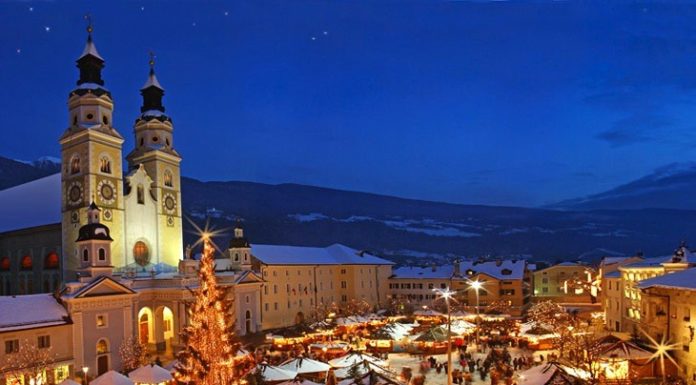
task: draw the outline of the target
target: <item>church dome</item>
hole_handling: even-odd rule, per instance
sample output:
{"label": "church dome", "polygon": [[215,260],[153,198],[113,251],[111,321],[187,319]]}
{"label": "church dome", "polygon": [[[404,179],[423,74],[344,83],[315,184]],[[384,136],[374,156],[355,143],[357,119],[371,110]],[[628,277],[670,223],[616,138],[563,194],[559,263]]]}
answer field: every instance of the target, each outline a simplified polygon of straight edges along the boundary
{"label": "church dome", "polygon": [[81,241],[92,240],[106,240],[110,241],[114,240],[110,236],[110,231],[108,227],[100,223],[90,223],[83,226],[79,229],[79,234],[77,242]]}

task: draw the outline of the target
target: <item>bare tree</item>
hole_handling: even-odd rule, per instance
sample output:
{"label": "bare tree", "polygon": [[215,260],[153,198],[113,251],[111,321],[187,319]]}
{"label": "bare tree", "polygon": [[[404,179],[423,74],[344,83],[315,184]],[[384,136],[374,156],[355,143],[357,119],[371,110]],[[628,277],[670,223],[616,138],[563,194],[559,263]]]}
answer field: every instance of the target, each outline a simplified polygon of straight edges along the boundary
{"label": "bare tree", "polygon": [[29,383],[32,379],[37,384],[44,384],[47,382],[45,376],[46,371],[51,363],[55,361],[56,355],[52,352],[52,348],[41,348],[25,339],[20,342],[19,350],[14,353],[7,354],[4,367],[0,371],[10,383]]}
{"label": "bare tree", "polygon": [[127,373],[148,364],[148,354],[145,345],[140,342],[136,337],[131,336],[122,341],[118,351],[123,364],[123,370]]}

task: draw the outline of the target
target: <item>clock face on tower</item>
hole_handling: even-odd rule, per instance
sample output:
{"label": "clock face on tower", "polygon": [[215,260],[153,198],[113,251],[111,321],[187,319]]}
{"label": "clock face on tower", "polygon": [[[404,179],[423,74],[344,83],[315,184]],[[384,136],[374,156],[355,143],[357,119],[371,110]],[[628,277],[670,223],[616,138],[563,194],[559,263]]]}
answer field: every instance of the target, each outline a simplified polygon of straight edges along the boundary
{"label": "clock face on tower", "polygon": [[176,207],[176,200],[174,196],[170,193],[166,193],[164,199],[164,206],[165,210],[169,213],[173,213],[175,211]]}
{"label": "clock face on tower", "polygon": [[110,205],[116,202],[116,190],[113,182],[109,180],[101,180],[98,184],[97,188],[97,192],[99,196],[100,200],[102,204]]}
{"label": "clock face on tower", "polygon": [[75,205],[80,204],[82,201],[83,192],[81,184],[78,182],[72,182],[68,189],[68,200],[70,204]]}

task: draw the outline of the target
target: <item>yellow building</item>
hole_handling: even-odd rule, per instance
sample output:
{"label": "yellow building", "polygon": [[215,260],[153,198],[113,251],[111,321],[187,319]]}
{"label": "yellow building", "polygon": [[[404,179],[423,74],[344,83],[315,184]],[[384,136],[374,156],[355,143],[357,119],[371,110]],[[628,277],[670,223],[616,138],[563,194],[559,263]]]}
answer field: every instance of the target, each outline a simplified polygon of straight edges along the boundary
{"label": "yellow building", "polygon": [[262,323],[263,330],[289,326],[307,319],[316,319],[325,316],[317,313],[335,305],[339,308],[353,301],[363,301],[375,310],[385,305],[388,281],[393,263],[365,252],[361,252],[340,244],[336,244],[323,248],[274,245],[262,245],[252,244],[250,248],[251,268],[262,276],[264,283],[261,295]]}
{"label": "yellow building", "polygon": [[570,303],[587,303],[594,302],[596,297],[596,293],[592,293],[592,284],[595,279],[595,271],[590,267],[581,264],[570,262],[563,262],[544,269],[533,272],[534,294],[534,298],[542,300],[552,300],[557,302]]}
{"label": "yellow building", "polygon": [[[20,296],[0,296],[0,309],[12,309],[12,311],[0,311],[0,368],[5,369],[21,361],[17,358],[20,354],[20,349],[25,351],[40,352],[49,358],[46,366],[42,368],[40,374],[45,383],[58,383],[65,379],[74,375],[76,367],[73,358],[73,326],[66,309],[59,301],[50,294],[36,294]],[[0,373],[0,384],[11,384],[18,381],[28,384],[30,379],[18,378],[18,374],[6,371]],[[37,357],[42,354],[32,354]]]}
{"label": "yellow building", "polygon": [[[521,316],[528,307],[530,298],[530,274],[525,260],[501,260],[484,262],[466,261],[458,261],[451,265],[424,267],[403,267],[395,269],[389,280],[389,294],[391,298],[409,302],[415,306],[431,306],[437,294],[432,289],[449,287],[457,292],[457,301],[473,313],[478,309],[482,313],[503,313],[515,316]],[[476,291],[469,286],[471,281],[480,281],[482,286],[478,291],[478,302]]]}
{"label": "yellow building", "polygon": [[659,342],[664,340],[670,344],[674,344],[674,348],[670,353],[676,360],[683,371],[682,375],[690,385],[696,384],[696,344],[694,340],[696,329],[696,269],[692,268],[681,271],[674,272],[641,281],[637,286],[642,290],[641,319],[641,330]]}

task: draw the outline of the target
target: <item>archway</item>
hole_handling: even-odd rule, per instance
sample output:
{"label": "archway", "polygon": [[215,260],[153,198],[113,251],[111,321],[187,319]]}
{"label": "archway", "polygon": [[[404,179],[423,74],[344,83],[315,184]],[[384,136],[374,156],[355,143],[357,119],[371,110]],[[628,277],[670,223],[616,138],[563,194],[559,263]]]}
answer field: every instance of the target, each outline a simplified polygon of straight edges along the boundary
{"label": "archway", "polygon": [[154,319],[152,310],[148,307],[143,307],[138,314],[138,334],[140,342],[144,344],[154,343],[154,332],[153,323]]}
{"label": "archway", "polygon": [[109,360],[110,362],[109,355],[110,355],[108,341],[105,339],[100,339],[96,345],[97,361],[97,377],[105,373],[109,370]]}
{"label": "archway", "polygon": [[248,309],[245,313],[245,331],[244,329],[245,334],[249,333],[253,333],[254,331],[252,328],[252,324],[251,313]]}
{"label": "archway", "polygon": [[174,336],[174,315],[171,309],[166,306],[161,306],[156,309],[155,314],[154,333],[155,331],[155,340],[157,351],[163,351],[167,350],[167,347],[171,346],[171,340]]}

